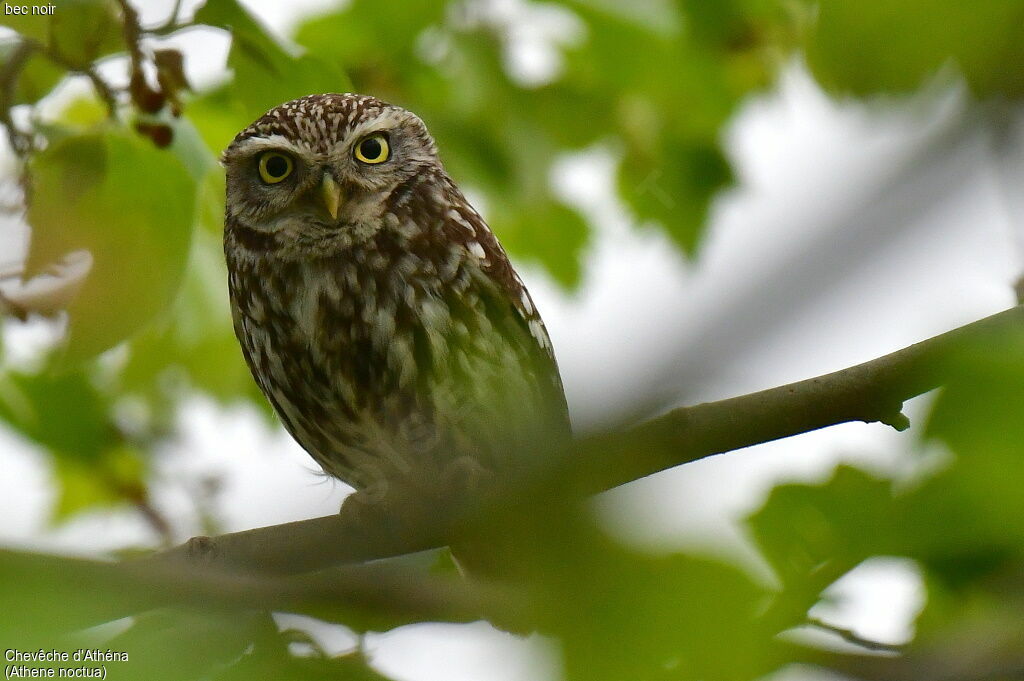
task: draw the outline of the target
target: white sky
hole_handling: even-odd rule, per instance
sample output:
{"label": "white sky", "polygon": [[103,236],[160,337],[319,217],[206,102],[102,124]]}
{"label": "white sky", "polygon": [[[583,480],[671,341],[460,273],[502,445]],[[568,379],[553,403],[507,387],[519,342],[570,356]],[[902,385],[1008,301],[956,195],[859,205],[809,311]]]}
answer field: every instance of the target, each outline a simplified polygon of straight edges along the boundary
{"label": "white sky", "polygon": [[[585,427],[655,386],[661,397],[691,402],[727,396],[814,375],[865,360],[1012,305],[1011,284],[1021,271],[1018,225],[1024,206],[1003,190],[1024,180],[1023,124],[996,148],[983,132],[950,136],[953,142],[918,165],[905,162],[952,127],[964,104],[957,94],[923,96],[911,105],[883,106],[828,101],[799,68],[791,68],[775,92],[747,103],[725,136],[740,184],[719,199],[702,259],[687,264],[656,229],[635,229],[611,192],[612,161],[601,148],[566,158],[557,173],[559,189],[592,216],[597,234],[586,257],[585,284],[577,294],[564,294],[542,271],[522,271],[554,338],[575,422]],[[699,545],[758,564],[736,519],[757,506],[774,481],[823,479],[838,460],[853,461],[898,475],[914,475],[908,456],[917,432],[897,434],[879,425],[850,424],[720,457],[653,476],[605,495],[594,505],[607,529],[626,541],[656,550]],[[239,529],[335,512],[346,488],[313,475],[314,465],[281,430],[267,430],[250,412],[221,410],[199,399],[181,416],[182,438],[161,455],[154,485],[158,507],[188,533],[197,531],[188,490],[213,473],[228,481],[217,503],[228,529]],[[381,669],[406,681],[539,681],[555,676],[557,652],[543,640],[510,638],[485,626],[415,626],[373,638],[368,645]],[[134,514],[91,513],[53,530],[44,523],[53,498],[48,461],[25,444],[0,431],[0,543],[89,553],[153,540]],[[881,560],[865,566],[837,587],[838,606],[822,614],[865,635],[896,642],[910,636],[907,621],[920,605],[920,586],[911,565]],[[200,83],[223,64],[225,43],[217,35],[182,37]],[[303,11],[328,5],[324,0],[244,2],[282,32]],[[538,46],[519,47],[529,80],[558,65],[535,32],[525,32]],[[4,345],[24,354],[45,331],[8,323]],[[155,0],[142,5],[149,19],[160,20],[169,3]],[[330,638],[335,649],[351,644],[343,632]],[[500,11],[516,13],[517,2],[499,2]],[[3,235],[7,250],[17,235],[9,228]],[[910,408],[912,418],[925,406],[918,400]],[[775,680],[806,678],[795,672]]]}

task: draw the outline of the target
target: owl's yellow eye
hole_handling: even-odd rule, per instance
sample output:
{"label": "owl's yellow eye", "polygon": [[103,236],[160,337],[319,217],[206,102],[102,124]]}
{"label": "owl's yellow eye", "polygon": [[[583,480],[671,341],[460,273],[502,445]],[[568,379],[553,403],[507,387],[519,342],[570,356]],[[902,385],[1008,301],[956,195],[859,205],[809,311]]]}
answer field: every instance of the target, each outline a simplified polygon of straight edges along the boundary
{"label": "owl's yellow eye", "polygon": [[295,165],[289,156],[279,152],[270,151],[263,154],[259,157],[258,167],[260,176],[263,181],[269,184],[275,184],[280,182],[287,178],[292,172]]}
{"label": "owl's yellow eye", "polygon": [[386,137],[383,134],[377,133],[369,136],[360,141],[355,150],[355,155],[356,159],[364,163],[371,164],[378,164],[388,160],[390,153],[389,145]]}

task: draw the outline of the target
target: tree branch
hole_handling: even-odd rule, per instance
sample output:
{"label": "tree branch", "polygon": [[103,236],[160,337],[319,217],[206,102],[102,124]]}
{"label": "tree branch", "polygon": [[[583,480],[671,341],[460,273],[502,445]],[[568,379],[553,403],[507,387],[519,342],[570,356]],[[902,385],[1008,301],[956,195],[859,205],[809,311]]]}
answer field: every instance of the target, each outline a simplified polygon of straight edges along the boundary
{"label": "tree branch", "polygon": [[947,377],[945,363],[951,355],[971,343],[984,342],[1009,329],[1024,329],[1024,307],[1020,305],[881,357],[836,372],[737,397],[677,409],[630,429],[589,438],[579,444],[583,454],[576,469],[585,478],[583,485],[596,493],[676,466],[727,452],[847,422],[881,422],[903,431],[910,423],[901,412],[904,401],[943,385]]}
{"label": "tree branch", "polygon": [[6,129],[9,143],[15,154],[24,158],[33,148],[33,141],[31,133],[20,130],[12,119],[11,111],[19,78],[24,67],[37,48],[34,42],[26,40],[20,40],[0,69],[0,124]]}
{"label": "tree branch", "polygon": [[861,636],[851,629],[837,626],[824,621],[818,618],[810,617],[805,621],[807,625],[835,635],[847,642],[873,652],[901,653],[906,647],[898,644],[890,644],[866,638]]}
{"label": "tree branch", "polygon": [[883,422],[902,429],[907,423],[900,411],[904,401],[942,385],[946,378],[944,360],[970,343],[983,342],[1000,333],[1024,327],[1024,307],[1018,306],[876,359],[837,372],[730,399],[681,408],[627,430],[583,438],[566,452],[544,459],[544,465],[496,494],[470,503],[451,490],[439,488],[427,492],[414,480],[394,482],[383,497],[369,500],[364,492],[351,495],[339,514],[223,535],[195,538],[179,547],[141,559],[141,563],[192,562],[269,574],[302,572],[339,564],[383,558],[443,546],[456,528],[487,509],[505,506],[523,496],[523,489],[542,484],[557,486],[564,493],[593,494],[666,469],[726,452],[850,421]]}
{"label": "tree branch", "polygon": [[334,568],[291,577],[272,577],[224,571],[203,566],[162,565],[133,562],[114,563],[0,549],[0,570],[5,582],[18,584],[18,589],[0,589],[0,611],[19,615],[0,622],[0,636],[26,630],[49,635],[60,634],[169,604],[212,610],[242,611],[259,610],[296,612],[365,628],[388,629],[415,622],[432,621],[470,622],[485,618],[501,622],[522,622],[528,611],[523,601],[510,590],[462,579],[431,576],[418,570],[380,563]]}
{"label": "tree branch", "polygon": [[812,665],[838,672],[845,676],[863,681],[1005,681],[1024,678],[1024,649],[1021,645],[1021,632],[1017,623],[1009,624],[1001,622],[993,626],[979,628],[975,625],[967,625],[962,630],[945,632],[925,645],[916,644],[898,655],[835,652],[797,644],[780,644],[780,657],[792,662]]}

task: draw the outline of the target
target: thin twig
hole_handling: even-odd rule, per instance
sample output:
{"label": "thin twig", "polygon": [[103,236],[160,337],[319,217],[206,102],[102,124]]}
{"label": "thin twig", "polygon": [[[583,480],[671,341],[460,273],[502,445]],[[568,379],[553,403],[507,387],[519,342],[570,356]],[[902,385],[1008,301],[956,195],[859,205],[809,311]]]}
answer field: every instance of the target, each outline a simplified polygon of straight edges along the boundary
{"label": "thin twig", "polygon": [[21,40],[13,49],[0,71],[0,124],[6,128],[9,142],[12,149],[18,156],[23,157],[31,151],[34,145],[31,134],[20,130],[14,122],[11,114],[17,86],[22,70],[30,57],[39,48],[34,41]]}
{"label": "thin twig", "polygon": [[805,623],[809,626],[829,632],[838,636],[845,641],[868,650],[877,652],[898,653],[902,652],[906,646],[895,644],[889,644],[865,638],[859,635],[851,629],[839,627],[826,622],[818,618],[808,617]]}
{"label": "thin twig", "polygon": [[174,541],[174,533],[170,523],[152,504],[147,498],[140,498],[133,501],[134,506],[153,530],[159,536],[163,546],[171,546]]}
{"label": "thin twig", "polygon": [[90,67],[80,72],[88,78],[97,94],[107,107],[108,117],[113,120],[117,119],[118,104],[116,95],[114,91],[91,65]]}
{"label": "thin twig", "polygon": [[117,0],[122,12],[122,27],[124,40],[128,51],[132,73],[141,73],[144,57],[141,46],[141,39],[143,32],[137,12],[127,0]]}
{"label": "thin twig", "polygon": [[147,29],[148,33],[162,34],[174,31],[182,27],[179,23],[180,14],[182,6],[182,0],[175,0],[174,5],[166,21],[158,26],[151,29]]}

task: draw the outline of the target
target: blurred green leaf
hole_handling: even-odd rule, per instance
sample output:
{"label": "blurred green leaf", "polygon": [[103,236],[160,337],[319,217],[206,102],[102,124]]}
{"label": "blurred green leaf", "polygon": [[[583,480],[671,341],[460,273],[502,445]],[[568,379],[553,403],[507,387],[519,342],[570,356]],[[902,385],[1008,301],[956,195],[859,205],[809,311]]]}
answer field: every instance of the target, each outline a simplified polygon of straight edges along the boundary
{"label": "blurred green leaf", "polygon": [[[545,632],[555,634],[562,642],[566,679],[572,681],[618,681],[625,678],[718,679],[723,681],[755,678],[770,670],[772,663],[767,651],[771,635],[758,620],[766,592],[735,566],[698,557],[680,555],[661,557],[642,556],[575,532],[563,537],[563,549],[549,546],[540,581],[548,580],[552,592],[540,601],[545,604]],[[573,536],[572,542],[565,542],[564,537]]]}
{"label": "blurred green leaf", "polygon": [[[68,126],[65,134],[86,132],[95,129],[103,123],[107,117],[108,112],[103,102],[94,96],[82,96],[71,99],[61,110],[57,119],[60,125]],[[48,136],[49,140],[54,141],[62,136]]]}
{"label": "blurred green leaf", "polygon": [[770,619],[781,629],[799,625],[827,587],[869,557],[883,555],[899,555],[906,547],[900,542],[903,532],[912,533],[914,528],[899,525],[893,518],[899,514],[891,483],[851,467],[840,466],[830,481],[820,485],[791,484],[776,487],[760,510],[748,518],[748,524],[762,554],[774,570],[781,583],[781,589],[773,601]]}
{"label": "blurred green leaf", "polygon": [[1024,403],[1024,332],[985,337],[951,360],[947,369],[953,376],[936,401],[927,426],[927,435],[944,443],[956,456],[945,469],[914,492],[915,502],[908,512],[921,514],[917,521],[930,542],[923,544],[917,557],[949,584],[969,582],[999,569],[1009,561],[1024,559],[1024,500],[1019,483],[1024,477],[1024,419],[1019,418],[1020,405]]}
{"label": "blurred green leaf", "polygon": [[854,3],[841,0],[825,0],[816,4],[815,18],[807,37],[807,58],[815,77],[830,91],[865,96],[880,93],[908,93],[919,87],[947,63],[953,63],[965,77],[972,91],[982,97],[995,96],[1018,97],[1024,94],[1024,73],[1013,67],[1024,59],[1024,6],[1017,0],[982,0],[973,4],[952,0],[910,0],[894,3],[883,0],[868,0]]}
{"label": "blurred green leaf", "polygon": [[236,662],[213,677],[213,681],[248,681],[252,679],[272,679],[276,681],[387,681],[389,677],[385,677],[372,668],[361,654],[353,653],[337,657],[318,655],[298,657],[290,653],[287,644],[290,632],[279,632],[268,627],[262,633],[251,650]]}
{"label": "blurred green leaf", "polygon": [[500,237],[506,249],[515,256],[540,263],[559,283],[571,289],[580,283],[582,250],[588,240],[589,230],[585,221],[576,211],[554,201],[544,201],[537,204],[517,205],[505,210],[496,208],[491,217],[491,226]]}
{"label": "blurred green leaf", "polygon": [[[337,63],[312,54],[296,54],[280,44],[255,18],[235,0],[209,0],[196,14],[194,21],[228,30],[231,34],[231,46],[227,64],[233,72],[233,78],[227,86],[213,90],[208,96],[215,101],[203,102],[204,96],[188,107],[209,146],[218,151],[227,146],[236,133],[271,108],[286,101],[309,94],[329,92],[344,92],[350,89],[350,82]],[[220,109],[208,126],[200,112],[209,112],[211,108]]]}
{"label": "blurred green leaf", "polygon": [[570,0],[567,4],[590,9],[607,14],[625,23],[633,24],[642,29],[654,33],[672,34],[680,29],[681,19],[675,3],[670,0],[641,0],[629,3],[614,2],[616,0]]}
{"label": "blurred green leaf", "polygon": [[664,226],[673,241],[688,254],[694,254],[706,223],[709,203],[712,197],[732,180],[730,168],[716,145],[703,143],[691,144],[662,140],[663,145],[651,157],[633,149],[628,151],[618,179],[619,189],[638,219],[656,221]]}
{"label": "blurred green leaf", "polygon": [[84,371],[59,372],[45,370],[39,373],[8,372],[0,377],[0,418],[7,426],[52,454],[57,491],[57,501],[53,508],[53,520],[63,520],[82,510],[139,501],[146,498],[144,457],[137,448],[128,444],[111,415],[111,397]]}
{"label": "blurred green leaf", "polygon": [[94,462],[106,451],[120,441],[110,427],[107,416],[109,400],[82,371],[59,373],[45,371],[37,373],[8,372],[0,377],[0,417],[21,434],[39,445],[64,456],[86,462]]}
{"label": "blurred green leaf", "polygon": [[624,678],[735,681],[760,677],[777,664],[770,653],[773,632],[760,618],[770,593],[736,565],[696,555],[649,555],[623,547],[606,536],[562,487],[556,491],[536,489],[510,506],[498,508],[494,517],[480,518],[480,540],[473,540],[471,534],[452,548],[461,565],[474,575],[494,572],[527,588],[536,611],[539,630],[560,642],[566,681],[620,681]]}
{"label": "blurred green leaf", "polygon": [[[244,361],[233,332],[225,282],[227,276],[221,253],[220,241],[208,234],[199,233],[191,256],[189,269],[179,298],[164,321],[151,327],[134,339],[129,348],[129,359],[121,375],[122,389],[129,394],[142,395],[162,413],[172,416],[168,406],[184,396],[184,389],[198,390],[224,402],[248,399],[266,410],[267,402],[259,392]],[[174,382],[166,379],[175,377],[186,380]]]}
{"label": "blurred green leaf", "polygon": [[898,547],[890,520],[895,506],[891,482],[874,477],[856,468],[841,465],[829,481],[821,485],[791,484],[774,488],[764,506],[749,518],[748,524],[763,554],[784,584],[801,582],[816,574],[820,575],[818,591],[868,557],[893,553]]}
{"label": "blurred green leaf", "polygon": [[[425,65],[417,54],[417,41],[426,28],[439,26],[445,18],[447,3],[430,0],[406,0],[401,3],[401,11],[394,11],[398,6],[364,0],[356,0],[343,9],[305,20],[297,30],[296,41],[315,54],[350,69],[354,79],[365,81],[389,73],[395,78],[416,78]],[[377,76],[366,73],[371,69],[382,72]]]}
{"label": "blurred green leaf", "polygon": [[[110,664],[111,672],[116,672],[116,678],[129,678],[133,681],[164,681],[206,679],[235,663],[246,651],[261,628],[269,625],[270,615],[262,612],[240,613],[226,613],[166,608],[135,616],[133,626],[107,643],[108,648],[129,652],[128,661]],[[260,679],[274,678],[265,674],[260,674],[251,678]],[[168,659],[175,662],[171,665],[167,664]]]}
{"label": "blurred green leaf", "polygon": [[25,14],[17,13],[19,14],[5,14],[3,20],[3,27],[11,29],[24,37],[33,39],[40,42],[45,42],[49,34],[50,28],[50,24],[47,19],[32,15],[31,13]]}
{"label": "blurred green leaf", "polygon": [[142,454],[135,448],[122,445],[109,448],[96,460],[85,464],[72,456],[57,457],[55,463],[58,485],[58,498],[52,514],[52,521],[59,522],[65,520],[82,511],[143,501],[148,496],[144,476],[146,470]]}
{"label": "blurred green leaf", "polygon": [[123,131],[112,131],[69,137],[52,145],[32,159],[33,194],[27,217],[33,230],[28,268],[35,272],[73,250],[87,249],[93,257],[93,266],[77,298],[70,307],[70,336],[66,358],[75,362],[107,349],[139,330],[165,309],[176,293],[183,274],[192,234],[196,185],[178,159],[153,147],[149,142]]}
{"label": "blurred green leaf", "polygon": [[49,48],[67,62],[77,66],[86,66],[100,57],[124,50],[124,45],[119,10],[114,0],[62,0],[50,18],[34,17],[35,21],[49,23]]}
{"label": "blurred green leaf", "polygon": [[[9,105],[15,105],[36,102],[50,92],[66,74],[66,70],[55,65],[48,59],[37,51],[33,51],[21,67],[12,95],[12,100]],[[0,72],[4,69],[18,48],[18,41],[0,41]]]}
{"label": "blurred green leaf", "polygon": [[[213,176],[223,179],[223,173],[217,161],[217,157],[205,143],[199,131],[188,118],[175,124],[173,139],[170,149],[180,160],[193,179],[199,186],[199,204],[203,204],[206,199],[209,183],[214,182]],[[218,198],[223,202],[223,183],[220,184],[221,194]],[[197,211],[202,211],[203,207],[197,207]],[[205,219],[205,212],[201,218]]]}

